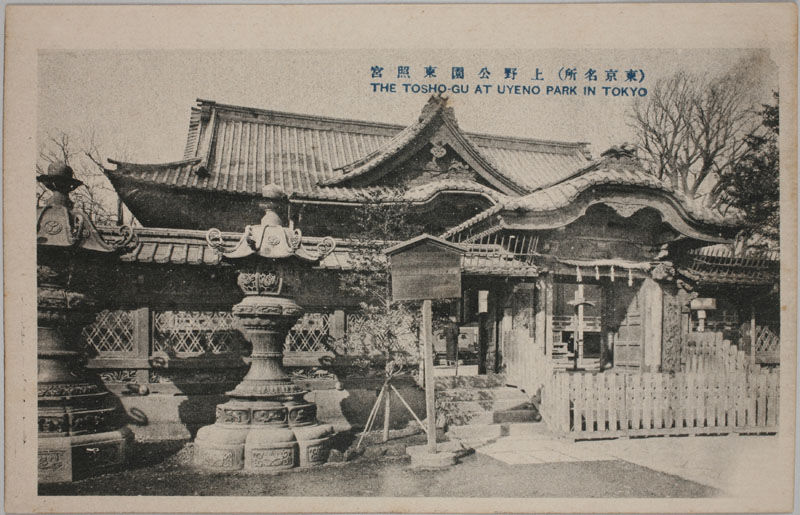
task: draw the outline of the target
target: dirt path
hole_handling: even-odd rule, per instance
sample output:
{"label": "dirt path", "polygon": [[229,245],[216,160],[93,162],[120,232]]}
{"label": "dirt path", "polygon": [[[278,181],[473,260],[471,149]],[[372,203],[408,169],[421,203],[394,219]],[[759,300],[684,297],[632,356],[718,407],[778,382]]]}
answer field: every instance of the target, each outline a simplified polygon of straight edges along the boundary
{"label": "dirt path", "polygon": [[503,497],[709,497],[719,493],[715,489],[621,460],[607,460],[559,463],[510,465],[482,454],[472,454],[464,457],[459,465],[445,470],[435,471],[409,470],[407,457],[371,452],[351,462],[330,464],[307,470],[295,470],[264,476],[242,473],[213,473],[191,468],[191,444],[162,442],[157,444],[139,444],[127,470],[78,481],[71,484],[40,486],[40,495],[213,495],[280,496],[370,496]]}

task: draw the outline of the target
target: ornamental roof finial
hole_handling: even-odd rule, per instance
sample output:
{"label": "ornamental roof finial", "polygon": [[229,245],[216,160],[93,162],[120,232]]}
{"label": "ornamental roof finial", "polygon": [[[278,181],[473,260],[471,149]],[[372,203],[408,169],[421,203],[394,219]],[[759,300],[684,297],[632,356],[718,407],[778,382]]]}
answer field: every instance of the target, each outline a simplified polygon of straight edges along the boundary
{"label": "ornamental roof finial", "polygon": [[64,162],[54,162],[49,165],[46,174],[39,175],[36,180],[52,193],[45,205],[37,209],[37,244],[44,247],[70,247],[105,253],[129,250],[132,245],[136,245],[136,238],[130,226],[122,225],[117,228],[119,238],[113,241],[105,241],[82,209],[75,209],[68,194],[85,183],[75,178],[73,169]]}
{"label": "ornamental roof finial", "polygon": [[259,225],[247,225],[238,243],[233,248],[226,248],[221,231],[215,228],[210,229],[206,234],[206,238],[208,245],[222,255],[223,259],[235,259],[248,257],[254,255],[272,259],[284,259],[294,257],[307,262],[317,262],[333,251],[335,247],[335,241],[330,237],[323,238],[317,245],[317,255],[308,252],[302,245],[302,232],[298,229],[285,227],[277,211],[278,207],[287,197],[284,191],[278,186],[273,183],[262,187],[262,195],[263,201],[259,204],[265,211]]}

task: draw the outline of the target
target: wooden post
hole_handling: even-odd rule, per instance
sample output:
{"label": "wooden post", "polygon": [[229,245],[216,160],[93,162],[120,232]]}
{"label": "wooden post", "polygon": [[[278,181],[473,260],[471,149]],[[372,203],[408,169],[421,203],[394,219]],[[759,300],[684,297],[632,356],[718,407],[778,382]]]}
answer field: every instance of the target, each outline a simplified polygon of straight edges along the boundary
{"label": "wooden post", "polygon": [[756,323],[755,306],[754,304],[751,304],[750,317],[750,362],[755,364],[755,356],[757,329]]}
{"label": "wooden post", "polygon": [[[136,358],[146,360],[150,357],[152,344],[151,338],[150,309],[146,307],[133,310],[134,321],[133,340]],[[149,369],[145,368],[136,370],[136,379],[138,383],[145,384],[149,382]]]}
{"label": "wooden post", "polygon": [[[426,369],[427,369],[425,357],[425,344],[424,346],[425,337],[423,334],[421,340],[423,344],[421,350],[418,346],[420,365],[418,368],[417,381],[418,385],[422,388],[426,388]],[[422,330],[424,331],[424,327]]]}
{"label": "wooden post", "polygon": [[389,438],[390,421],[391,405],[391,391],[387,390],[386,393],[384,409],[384,417],[383,438],[383,442],[387,442]]}
{"label": "wooden post", "polygon": [[574,336],[575,342],[575,354],[576,358],[575,365],[576,369],[583,366],[584,340],[584,285],[579,283],[575,296],[576,301],[580,300],[582,302],[577,305],[577,318]]}
{"label": "wooden post", "polygon": [[545,349],[548,359],[552,359],[553,343],[554,336],[553,331],[553,309],[554,299],[553,274],[547,274],[544,278],[543,286],[544,318],[545,323],[544,332]]}
{"label": "wooden post", "polygon": [[422,300],[424,359],[424,372],[426,396],[426,410],[428,422],[427,441],[427,452],[433,454],[437,452],[436,431],[435,387],[433,361],[432,299],[452,299],[462,297],[461,271],[464,248],[443,239],[424,234],[385,250],[384,254],[391,259],[391,281],[393,301],[414,300]]}
{"label": "wooden post", "polygon": [[425,370],[426,410],[428,427],[427,436],[427,449],[429,453],[436,453],[437,449],[436,440],[435,388],[434,379],[432,340],[432,302],[429,298],[423,301],[423,329],[425,361],[424,360]]}
{"label": "wooden post", "polygon": [[337,309],[331,314],[330,335],[334,340],[339,340],[345,337],[346,333],[346,315],[345,311],[341,309]]}

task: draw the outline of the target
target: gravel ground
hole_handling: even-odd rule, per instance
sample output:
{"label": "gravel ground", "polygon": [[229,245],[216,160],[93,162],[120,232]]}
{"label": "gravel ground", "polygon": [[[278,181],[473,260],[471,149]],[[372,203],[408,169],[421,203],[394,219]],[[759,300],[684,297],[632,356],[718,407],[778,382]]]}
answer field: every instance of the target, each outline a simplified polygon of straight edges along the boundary
{"label": "gravel ground", "polygon": [[338,458],[350,457],[350,461],[333,463],[311,469],[298,469],[267,475],[257,475],[243,472],[221,473],[203,471],[192,466],[193,444],[185,441],[159,442],[137,442],[127,469],[60,485],[39,485],[39,495],[163,495],[326,496],[547,497],[710,497],[720,493],[712,488],[620,460],[522,465],[508,465],[484,455],[473,453],[463,457],[458,465],[444,470],[432,471],[411,470],[404,452],[405,446],[425,443],[425,435],[396,431],[388,443],[381,443],[379,433],[369,435],[359,453],[353,453],[355,435],[338,435],[333,447],[339,452]]}

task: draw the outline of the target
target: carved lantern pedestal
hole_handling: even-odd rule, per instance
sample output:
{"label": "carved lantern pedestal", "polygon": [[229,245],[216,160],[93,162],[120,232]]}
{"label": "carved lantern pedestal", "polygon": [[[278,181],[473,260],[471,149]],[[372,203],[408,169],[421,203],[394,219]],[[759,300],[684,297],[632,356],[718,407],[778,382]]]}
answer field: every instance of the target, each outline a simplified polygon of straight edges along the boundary
{"label": "carved lantern pedestal", "polygon": [[38,475],[40,483],[67,482],[83,476],[105,471],[124,462],[134,435],[126,426],[120,403],[105,387],[97,376],[86,369],[77,345],[82,327],[92,321],[99,308],[97,302],[86,292],[97,290],[96,261],[128,247],[135,239],[130,227],[120,227],[120,240],[106,243],[82,211],[73,208],[68,194],[82,183],[74,178],[73,170],[63,163],[52,163],[47,173],[36,177],[50,192],[50,199],[37,211],[38,338],[37,342],[38,430]]}
{"label": "carved lantern pedestal", "polygon": [[56,281],[67,273],[41,263],[38,267],[39,284],[38,289],[38,472],[39,483],[68,482],[78,478],[101,472],[125,462],[133,437],[131,430],[124,426],[124,413],[97,376],[83,367],[83,358],[76,345],[83,326],[92,321],[97,311],[96,303],[85,294],[74,291]]}
{"label": "carved lantern pedestal", "polygon": [[222,470],[274,471],[298,466],[305,467],[321,464],[327,460],[327,440],[334,433],[331,424],[321,424],[316,419],[316,404],[304,400],[305,391],[295,385],[281,366],[283,345],[288,332],[303,312],[300,307],[290,298],[258,294],[266,290],[279,291],[282,280],[277,271],[265,272],[240,272],[239,283],[246,295],[244,300],[233,307],[233,313],[240,323],[245,337],[252,343],[251,366],[243,381],[227,394],[230,400],[216,408],[216,424],[199,429],[195,442],[196,464],[207,468]]}
{"label": "carved lantern pedestal", "polygon": [[317,254],[309,254],[302,245],[302,235],[298,229],[284,227],[278,214],[286,195],[273,185],[264,187],[262,207],[266,210],[259,225],[247,226],[237,246],[226,250],[219,230],[211,229],[207,235],[208,244],[222,254],[223,262],[241,265],[237,282],[246,297],[231,309],[244,335],[252,344],[251,364],[248,373],[239,385],[226,394],[231,400],[217,407],[215,424],[200,429],[195,440],[195,462],[198,466],[222,471],[245,470],[257,472],[268,472],[300,466],[305,467],[326,463],[327,458],[327,441],[333,433],[332,425],[319,423],[316,418],[317,404],[304,400],[306,392],[293,383],[282,367],[283,347],[288,332],[302,314],[302,308],[292,300],[289,294],[296,283],[293,272],[297,267],[316,263],[335,248],[333,240],[327,237],[318,245]]}

